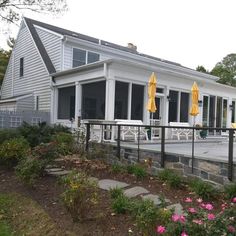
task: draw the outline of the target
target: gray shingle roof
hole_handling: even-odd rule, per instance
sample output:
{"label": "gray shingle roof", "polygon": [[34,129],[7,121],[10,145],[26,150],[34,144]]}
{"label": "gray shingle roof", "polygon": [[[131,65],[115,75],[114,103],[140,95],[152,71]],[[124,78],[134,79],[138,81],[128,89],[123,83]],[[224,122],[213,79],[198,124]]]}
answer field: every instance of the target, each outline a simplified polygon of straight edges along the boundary
{"label": "gray shingle roof", "polygon": [[140,53],[133,49],[106,41],[102,40],[75,32],[58,27],[28,18],[24,18],[26,21],[30,29],[36,43],[38,47],[42,57],[46,64],[49,72],[50,70],[52,74],[56,71],[43,45],[33,25],[37,25],[62,35],[65,36],[69,36],[80,39],[88,41],[96,44],[100,44],[107,47],[127,52],[147,58],[158,61],[182,67],[181,64],[166,60],[151,56],[146,54]]}

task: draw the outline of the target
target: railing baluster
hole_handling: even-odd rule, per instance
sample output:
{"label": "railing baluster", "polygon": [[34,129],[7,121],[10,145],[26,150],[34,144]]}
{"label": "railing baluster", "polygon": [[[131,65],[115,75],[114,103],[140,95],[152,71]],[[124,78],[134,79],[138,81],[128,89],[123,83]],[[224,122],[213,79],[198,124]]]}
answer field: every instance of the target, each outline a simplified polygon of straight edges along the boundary
{"label": "railing baluster", "polygon": [[140,126],[138,126],[138,164],[140,161]]}
{"label": "railing baluster", "polygon": [[86,151],[88,151],[89,147],[90,133],[90,125],[88,122],[86,125]]}
{"label": "railing baluster", "polygon": [[165,166],[165,127],[162,126],[161,129],[161,167],[164,168]]}
{"label": "railing baluster", "polygon": [[233,179],[233,143],[234,135],[234,131],[235,130],[231,129],[229,131],[229,145],[228,149],[229,147],[228,152],[228,178],[231,182]]}
{"label": "railing baluster", "polygon": [[118,129],[117,133],[118,131],[117,138],[117,156],[120,160],[120,135],[121,127],[122,126],[118,125]]}
{"label": "railing baluster", "polygon": [[192,133],[192,174],[194,171],[194,144],[195,134],[195,130],[193,126]]}

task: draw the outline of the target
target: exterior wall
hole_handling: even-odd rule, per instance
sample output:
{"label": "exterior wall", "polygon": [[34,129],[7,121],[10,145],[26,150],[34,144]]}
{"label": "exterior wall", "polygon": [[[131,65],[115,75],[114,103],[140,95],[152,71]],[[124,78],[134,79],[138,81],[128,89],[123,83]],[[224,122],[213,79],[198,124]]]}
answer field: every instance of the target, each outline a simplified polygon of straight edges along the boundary
{"label": "exterior wall", "polygon": [[5,110],[10,111],[15,111],[17,106],[16,107],[16,102],[7,102],[9,103],[0,104],[0,111],[7,111]]}
{"label": "exterior wall", "polygon": [[[18,36],[13,52],[14,57],[11,57],[8,71],[3,83],[4,83],[2,90],[3,94],[2,98],[7,98],[11,96],[15,96],[34,92],[35,95],[39,96],[39,110],[50,110],[50,84],[51,84],[49,75],[40,55],[28,30],[27,27],[22,27],[19,32]],[[20,69],[20,58],[24,56],[24,76],[20,77],[19,73]],[[13,83],[12,90],[10,90],[10,85],[12,82],[10,75],[12,65],[14,66],[12,73],[14,79]]]}
{"label": "exterior wall", "polygon": [[57,35],[54,34],[37,27],[36,26],[36,30],[49,56],[57,72],[61,70],[61,47],[62,41],[61,36]]}
{"label": "exterior wall", "polygon": [[34,108],[34,98],[33,96],[29,96],[29,97],[24,98],[17,101],[17,110],[21,111],[32,110],[30,111],[34,110],[35,106]]}

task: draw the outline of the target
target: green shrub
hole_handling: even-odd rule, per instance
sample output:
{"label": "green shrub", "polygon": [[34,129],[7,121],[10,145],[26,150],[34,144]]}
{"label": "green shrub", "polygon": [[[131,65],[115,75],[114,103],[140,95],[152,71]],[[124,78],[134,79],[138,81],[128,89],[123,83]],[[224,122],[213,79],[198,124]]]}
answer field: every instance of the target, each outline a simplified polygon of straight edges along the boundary
{"label": "green shrub", "polygon": [[37,159],[42,160],[43,160],[49,164],[51,162],[58,156],[57,147],[57,143],[55,142],[51,142],[49,143],[43,143],[37,146],[32,149],[32,155],[36,157]]}
{"label": "green shrub", "polygon": [[21,136],[18,130],[16,129],[3,129],[1,130],[0,131],[0,143],[1,145],[4,141],[9,140],[15,138],[19,138]]}
{"label": "green shrub", "polygon": [[69,133],[59,132],[53,136],[53,140],[57,143],[57,150],[59,154],[63,155],[67,155],[73,153],[75,145],[75,141],[73,135]]}
{"label": "green shrub", "polygon": [[137,165],[131,165],[127,166],[127,171],[129,174],[133,174],[135,175],[137,179],[142,179],[146,177],[147,175],[147,173],[145,169],[143,169],[145,168],[141,166],[136,164]]}
{"label": "green shrub", "polygon": [[225,186],[225,188],[224,192],[226,193],[226,197],[229,199],[230,199],[236,196],[236,184],[229,184]]}
{"label": "green shrub", "polygon": [[123,195],[123,190],[121,188],[115,187],[117,188],[113,188],[109,190],[110,195],[112,199],[115,199],[122,195]]}
{"label": "green shrub", "polygon": [[23,138],[21,136],[20,138],[16,138],[4,141],[0,146],[0,164],[2,164],[10,168],[15,166],[21,160],[27,156],[29,152],[30,151],[28,142]]}
{"label": "green shrub", "polygon": [[80,221],[85,220],[94,205],[98,203],[98,187],[97,182],[94,181],[89,178],[85,173],[73,172],[70,174],[62,178],[62,183],[66,188],[65,192],[62,194],[62,198],[65,205],[72,217],[74,221]]}
{"label": "green shrub", "polygon": [[46,167],[46,163],[35,158],[36,157],[31,156],[27,158],[20,161],[19,163],[16,167],[16,175],[26,184],[30,186],[32,186],[36,181],[39,178],[43,175],[44,169]]}
{"label": "green shrub", "polygon": [[191,180],[189,184],[191,190],[195,192],[196,194],[202,198],[202,199],[207,200],[215,199],[218,195],[219,194],[217,189],[211,184],[200,179],[193,179],[195,180]]}
{"label": "green shrub", "polygon": [[130,199],[127,197],[123,195],[125,194],[120,194],[122,195],[117,196],[117,198],[113,199],[112,204],[112,209],[113,209],[115,213],[120,214],[124,214],[129,211],[130,207]]}
{"label": "green shrub", "polygon": [[182,185],[183,184],[183,180],[181,176],[177,174],[176,174],[173,170],[165,169],[160,172],[159,171],[158,177],[160,180],[165,181],[172,187],[175,188],[180,188]]}
{"label": "green shrub", "polygon": [[158,216],[158,210],[156,206],[154,205],[153,201],[149,200],[141,200],[134,202],[134,203],[131,209],[132,214],[134,217],[134,219],[139,229],[142,231],[143,235],[151,236],[152,235],[156,235],[156,233],[154,234]]}
{"label": "green shrub", "polygon": [[112,168],[112,172],[116,174],[120,173],[124,173],[126,171],[124,166],[118,164],[114,164],[110,167]]}

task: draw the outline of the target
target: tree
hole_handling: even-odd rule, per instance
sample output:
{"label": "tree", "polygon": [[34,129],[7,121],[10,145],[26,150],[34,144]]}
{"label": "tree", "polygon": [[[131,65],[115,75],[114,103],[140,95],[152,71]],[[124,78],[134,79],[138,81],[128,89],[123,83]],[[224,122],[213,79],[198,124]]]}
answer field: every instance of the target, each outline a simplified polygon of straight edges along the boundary
{"label": "tree", "polygon": [[205,73],[209,73],[205,68],[205,67],[201,65],[202,66],[198,65],[196,69],[196,71],[197,71]]}
{"label": "tree", "polygon": [[229,54],[225,57],[224,57],[222,61],[217,63],[213,69],[212,68],[211,74],[219,77],[220,78],[217,82],[224,84],[225,84],[236,87],[236,79],[235,81],[236,75],[236,54]]}
{"label": "tree", "polygon": [[23,12],[26,11],[31,11],[39,13],[46,13],[50,12],[58,14],[63,12],[67,10],[67,5],[66,0],[0,0],[0,19],[3,20],[7,21],[9,23],[15,23],[20,19]]}

